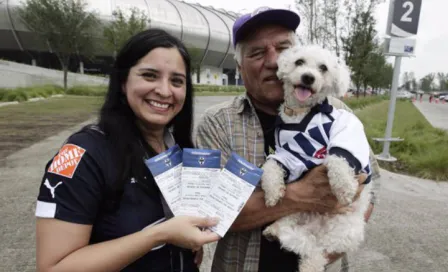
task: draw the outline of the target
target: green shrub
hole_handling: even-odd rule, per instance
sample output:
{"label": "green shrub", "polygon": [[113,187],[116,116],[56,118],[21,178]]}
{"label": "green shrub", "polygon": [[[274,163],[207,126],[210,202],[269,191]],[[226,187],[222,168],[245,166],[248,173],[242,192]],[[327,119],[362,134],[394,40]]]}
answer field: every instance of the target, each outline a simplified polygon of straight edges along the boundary
{"label": "green shrub", "polygon": [[55,94],[59,94],[63,93],[63,88],[53,85],[43,85],[41,86],[27,87],[23,87],[12,89],[0,89],[0,101],[18,101],[20,102],[29,100],[30,98],[43,97],[45,98]]}
{"label": "green shrub", "polygon": [[103,96],[106,94],[107,90],[107,86],[89,86],[77,85],[79,86],[74,86],[68,89],[66,93],[72,95],[92,96]]}
{"label": "green shrub", "polygon": [[211,85],[195,84],[194,87],[195,92],[201,92],[220,93],[243,93],[246,89],[242,86],[225,86]]}

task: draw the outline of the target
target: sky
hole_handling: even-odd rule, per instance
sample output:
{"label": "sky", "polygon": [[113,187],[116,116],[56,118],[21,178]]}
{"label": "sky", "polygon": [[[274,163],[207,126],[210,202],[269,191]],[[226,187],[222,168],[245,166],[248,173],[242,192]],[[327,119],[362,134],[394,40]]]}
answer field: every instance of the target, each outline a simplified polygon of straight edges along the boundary
{"label": "sky", "polygon": [[[402,59],[401,70],[401,76],[406,72],[414,72],[418,80],[429,73],[434,73],[441,72],[448,73],[448,16],[447,12],[448,8],[448,0],[423,0],[420,16],[418,34],[414,37],[416,40],[415,57]],[[244,13],[250,12],[260,6],[267,6],[275,8],[290,8],[295,10],[295,0],[193,0],[186,0],[186,2],[198,3],[202,5],[210,5],[214,7]],[[386,0],[385,3],[378,5],[375,15],[377,22],[377,29],[379,37],[384,37],[386,29],[389,4],[389,0]],[[388,61],[394,63],[394,57],[389,57]]]}

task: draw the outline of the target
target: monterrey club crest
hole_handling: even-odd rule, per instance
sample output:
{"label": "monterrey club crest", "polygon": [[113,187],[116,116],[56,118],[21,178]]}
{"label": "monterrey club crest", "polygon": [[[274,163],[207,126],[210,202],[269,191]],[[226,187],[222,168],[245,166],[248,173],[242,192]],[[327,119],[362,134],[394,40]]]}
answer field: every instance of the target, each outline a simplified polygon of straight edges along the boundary
{"label": "monterrey club crest", "polygon": [[165,165],[168,167],[170,167],[172,164],[170,159],[168,158],[164,160]]}
{"label": "monterrey club crest", "polygon": [[204,157],[200,157],[198,162],[199,162],[200,165],[203,165],[205,162],[205,158]]}

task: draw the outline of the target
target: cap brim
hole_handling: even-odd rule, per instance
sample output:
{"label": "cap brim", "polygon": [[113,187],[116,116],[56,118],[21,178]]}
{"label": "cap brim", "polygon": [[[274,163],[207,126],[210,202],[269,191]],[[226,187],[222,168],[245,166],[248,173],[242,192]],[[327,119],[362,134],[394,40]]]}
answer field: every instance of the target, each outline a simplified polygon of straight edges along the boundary
{"label": "cap brim", "polygon": [[251,18],[240,27],[236,33],[234,39],[234,47],[236,43],[242,40],[255,30],[258,27],[269,24],[282,26],[293,31],[296,30],[300,23],[300,19],[299,15],[294,12],[288,10],[280,9],[272,9],[260,13],[256,15]]}

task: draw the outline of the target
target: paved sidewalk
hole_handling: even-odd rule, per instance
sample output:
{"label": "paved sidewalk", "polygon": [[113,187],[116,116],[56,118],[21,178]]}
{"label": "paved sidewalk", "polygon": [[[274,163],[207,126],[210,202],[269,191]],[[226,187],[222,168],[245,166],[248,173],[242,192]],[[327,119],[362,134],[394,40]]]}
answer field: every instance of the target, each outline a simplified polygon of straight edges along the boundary
{"label": "paved sidewalk", "polygon": [[[440,183],[396,174],[386,171],[382,171],[382,188],[380,194],[380,201],[375,209],[373,217],[368,226],[367,240],[363,247],[354,254],[350,255],[353,267],[352,271],[374,272],[381,271],[412,272],[431,271],[442,272],[447,271],[448,263],[448,228],[448,217],[446,212],[448,208],[448,183]],[[57,150],[66,137],[82,125],[79,125],[11,155],[6,160],[5,166],[0,169],[0,272],[20,272],[35,271],[35,237],[34,212],[37,193],[45,163]],[[198,97],[195,110],[195,120],[199,119],[204,109],[213,104],[223,101],[224,97]],[[211,262],[209,253],[205,258],[203,271],[208,271],[207,266]]]}
{"label": "paved sidewalk", "polygon": [[446,130],[448,130],[448,103],[444,104],[440,102],[437,104],[433,102],[434,103],[430,103],[426,101],[421,102],[417,101],[413,103],[416,107],[434,127],[439,128]]}

